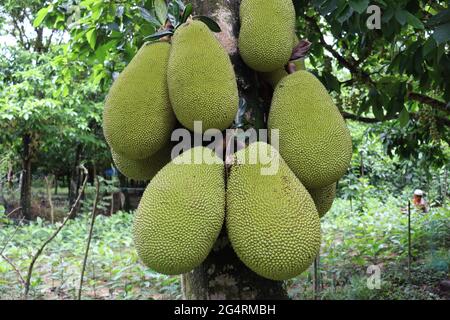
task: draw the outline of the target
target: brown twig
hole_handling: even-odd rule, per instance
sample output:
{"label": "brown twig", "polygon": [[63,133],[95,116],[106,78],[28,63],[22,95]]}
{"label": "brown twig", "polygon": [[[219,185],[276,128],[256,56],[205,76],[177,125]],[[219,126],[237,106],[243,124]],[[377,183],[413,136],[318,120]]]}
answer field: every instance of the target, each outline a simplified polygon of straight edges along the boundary
{"label": "brown twig", "polygon": [[80,169],[84,171],[85,177],[82,185],[80,191],[76,200],[72,206],[70,211],[66,218],[65,218],[63,222],[57,229],[42,245],[38,250],[33,257],[29,267],[25,283],[24,298],[27,299],[30,287],[31,279],[32,274],[34,265],[36,261],[43,251],[48,244],[56,237],[66,224],[71,218],[75,211],[78,205],[81,200],[82,195],[88,180],[88,170],[81,164]]}
{"label": "brown twig", "polygon": [[12,268],[18,276],[19,280],[22,285],[25,285],[25,281],[20,271],[19,270],[10,259],[5,256],[6,255],[0,254],[0,257],[4,259]]}
{"label": "brown twig", "polygon": [[18,207],[16,208],[9,213],[7,214],[6,218],[10,217],[11,215],[17,211],[22,209],[22,207]]}
{"label": "brown twig", "polygon": [[92,212],[91,222],[90,227],[87,244],[85,254],[84,256],[82,268],[78,293],[78,300],[81,300],[81,295],[82,291],[83,281],[86,265],[89,252],[90,245],[93,233],[93,230],[96,216],[97,206],[99,199],[99,191],[100,185],[98,177],[96,177],[96,195],[94,201]]}

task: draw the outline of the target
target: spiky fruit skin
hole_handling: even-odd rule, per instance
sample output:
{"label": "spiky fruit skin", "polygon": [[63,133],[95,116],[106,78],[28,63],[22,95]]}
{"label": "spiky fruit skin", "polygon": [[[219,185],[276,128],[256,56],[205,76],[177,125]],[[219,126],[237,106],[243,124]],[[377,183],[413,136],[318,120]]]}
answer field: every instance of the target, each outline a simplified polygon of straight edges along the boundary
{"label": "spiky fruit skin", "polygon": [[233,67],[227,53],[205,24],[199,21],[191,21],[184,24],[177,29],[172,39],[172,47],[169,60],[167,77],[170,99],[174,111],[180,123],[187,128],[194,132],[194,121],[202,121],[203,132],[212,128],[222,130],[229,128],[233,121],[237,112],[239,101],[237,85]]}
{"label": "spiky fruit skin", "polygon": [[288,74],[284,67],[274,71],[265,73],[261,73],[261,77],[273,88],[275,88],[278,83],[284,78],[288,75]]}
{"label": "spiky fruit skin", "polygon": [[309,189],[314,189],[326,187],[339,180],[345,173],[349,166],[352,154],[352,142],[350,133],[341,114],[325,88],[315,76],[305,71],[299,71],[284,78],[276,87],[268,120],[268,126],[270,130],[279,129],[279,150],[283,158],[305,187]]}
{"label": "spiky fruit skin", "polygon": [[281,68],[288,63],[292,52],[292,40],[295,34],[295,9],[292,0],[242,0],[240,7],[240,13],[241,27],[238,42],[240,54],[245,63],[251,68],[260,72],[271,72]]}
{"label": "spiky fruit skin", "polygon": [[112,157],[115,165],[118,170],[124,175],[130,179],[141,181],[147,181],[152,179],[160,169],[162,169],[166,164],[170,162],[171,158],[171,146],[167,145],[158,151],[149,158],[140,160],[134,160],[128,159],[120,154],[117,153],[113,150],[111,150]]}
{"label": "spiky fruit skin", "polygon": [[[309,267],[318,253],[321,240],[320,220],[312,198],[304,187],[289,168],[275,149],[265,143],[257,142],[236,153],[236,163],[232,165],[227,187],[227,208],[226,223],[229,239],[238,257],[253,271],[263,277],[274,280],[284,280],[297,276]],[[271,156],[271,160],[279,163],[279,171],[274,175],[261,175],[261,168],[265,166],[259,161],[255,164],[247,163],[239,163],[239,158],[244,155],[249,160],[249,154],[254,154],[259,147]]]}
{"label": "spiky fruit skin", "polygon": [[146,159],[163,147],[170,138],[176,120],[170,105],[166,77],[166,72],[170,49],[170,43],[160,42],[143,46],[115,81],[110,90],[106,100],[103,115],[103,126],[105,138],[112,149],[131,160]]}
{"label": "spiky fruit skin", "polygon": [[[287,71],[286,71],[284,67],[281,69],[279,69],[272,72],[266,73],[261,73],[262,78],[271,85],[272,88],[276,88],[277,84],[284,78],[289,75]],[[306,70],[305,60],[303,59],[299,59],[292,61],[296,67],[296,71],[305,70]]]}
{"label": "spiky fruit skin", "polygon": [[223,163],[211,165],[205,164],[178,164],[174,162],[191,158],[194,153],[211,152],[208,148],[198,147],[185,152],[163,168],[152,180],[145,191],[137,210],[133,225],[133,238],[139,256],[145,265],[158,272],[170,275],[180,274],[188,272],[203,262],[210,251],[218,236],[223,224],[225,212],[225,188]]}
{"label": "spiky fruit skin", "polygon": [[336,196],[336,182],[326,187],[318,189],[312,189],[308,190],[310,194],[313,199],[320,217],[322,218],[331,208],[333,203]]}

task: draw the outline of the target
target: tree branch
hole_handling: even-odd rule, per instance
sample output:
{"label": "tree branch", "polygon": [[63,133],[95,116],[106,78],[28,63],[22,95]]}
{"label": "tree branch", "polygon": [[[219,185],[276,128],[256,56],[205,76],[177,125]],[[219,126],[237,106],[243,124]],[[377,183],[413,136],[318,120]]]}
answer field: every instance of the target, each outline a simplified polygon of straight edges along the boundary
{"label": "tree branch", "polygon": [[419,93],[411,92],[408,94],[408,98],[410,98],[410,99],[433,107],[448,114],[450,114],[450,104],[446,104],[446,103],[430,97]]}
{"label": "tree branch", "polygon": [[359,68],[358,65],[359,62],[354,59],[353,57],[345,58],[336,50],[333,47],[333,46],[326,43],[324,36],[316,20],[312,17],[305,16],[305,20],[307,20],[315,30],[319,36],[320,42],[324,47],[333,57],[337,59],[339,63],[350,71],[354,76],[360,80],[365,83],[374,84],[369,74]]}
{"label": "tree branch", "polygon": [[380,123],[381,121],[375,118],[371,118],[363,117],[353,114],[346,112],[341,112],[341,113],[345,120],[346,119],[353,120],[365,123]]}
{"label": "tree branch", "polygon": [[91,240],[92,238],[94,225],[96,216],[97,206],[99,199],[99,191],[100,185],[98,177],[96,177],[96,193],[92,211],[92,214],[90,227],[87,244],[85,254],[84,256],[82,268],[78,293],[78,300],[81,300],[81,296],[83,283],[84,274],[88,257]]}
{"label": "tree branch", "polygon": [[[342,55],[330,45],[326,43],[324,36],[316,19],[312,17],[305,16],[305,20],[309,22],[319,36],[320,42],[329,53],[335,58],[336,58],[341,65],[348,69],[353,76],[360,81],[365,84],[369,84],[375,86],[377,85],[372,79],[370,74],[361,69],[359,65],[361,61],[357,61],[352,57],[346,58]],[[424,95],[422,94],[412,92],[408,94],[408,98],[421,103],[426,104],[436,109],[444,112],[450,115],[450,106],[444,102],[438,100]],[[346,84],[352,84],[354,81],[347,81]]]}
{"label": "tree branch", "polygon": [[[372,118],[364,117],[343,111],[341,113],[344,118],[345,119],[352,120],[369,124],[380,123],[383,122],[375,118]],[[450,127],[450,119],[439,117],[435,117],[436,121],[438,125],[442,125],[445,126]],[[410,117],[416,120],[420,117],[415,113],[410,113]],[[384,119],[386,120],[395,120],[396,118],[394,117],[392,118]]]}
{"label": "tree branch", "polygon": [[80,169],[84,171],[85,177],[82,185],[79,192],[76,200],[72,206],[70,211],[66,218],[65,218],[63,222],[58,228],[41,246],[38,250],[33,257],[29,267],[26,279],[25,286],[24,295],[25,299],[27,299],[30,287],[31,279],[32,274],[34,265],[36,261],[39,257],[45,248],[59,233],[70,219],[75,212],[78,205],[81,200],[82,195],[88,180],[88,172],[86,168],[81,164]]}
{"label": "tree branch", "polygon": [[12,216],[12,214],[22,209],[22,207],[18,207],[16,208],[10,212],[8,213],[6,217],[8,218],[8,217]]}
{"label": "tree branch", "polygon": [[0,254],[0,257],[4,259],[12,268],[18,276],[19,278],[20,283],[23,285],[25,285],[25,281],[20,271],[19,270],[12,261],[3,254]]}

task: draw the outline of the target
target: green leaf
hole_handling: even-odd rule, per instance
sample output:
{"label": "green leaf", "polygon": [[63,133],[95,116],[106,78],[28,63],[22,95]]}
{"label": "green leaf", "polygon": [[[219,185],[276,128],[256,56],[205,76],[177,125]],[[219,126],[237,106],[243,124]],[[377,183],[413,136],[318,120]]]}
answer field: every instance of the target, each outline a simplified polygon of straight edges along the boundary
{"label": "green leaf", "polygon": [[369,4],[369,0],[350,0],[349,3],[352,8],[357,12],[360,14],[364,13],[366,11]]}
{"label": "green leaf", "polygon": [[408,123],[410,119],[409,113],[406,108],[403,108],[399,116],[399,120],[401,127],[405,127]]}
{"label": "green leaf", "polygon": [[109,50],[115,47],[116,47],[118,41],[116,40],[112,40],[100,46],[95,52],[96,57],[101,61],[105,60],[105,59],[107,56]]}
{"label": "green leaf", "polygon": [[332,74],[328,73],[326,73],[325,76],[326,83],[328,88],[338,93],[340,92],[340,83],[337,78],[335,78]]}
{"label": "green leaf", "polygon": [[376,104],[372,106],[372,111],[376,118],[381,121],[384,120],[384,112],[382,106],[378,104]]}
{"label": "green leaf", "polygon": [[94,8],[91,18],[93,19],[91,20],[97,21],[99,19],[103,12],[103,8],[96,6],[98,7]]}
{"label": "green leaf", "polygon": [[443,24],[450,22],[450,9],[448,9],[443,11],[442,11],[433,16],[428,20],[427,25],[431,27]]}
{"label": "green leaf", "polygon": [[353,15],[354,11],[350,6],[347,6],[344,10],[339,16],[337,19],[338,22],[342,24],[342,23],[346,21]]}
{"label": "green leaf", "polygon": [[385,12],[383,14],[381,19],[383,23],[386,23],[390,21],[394,15],[394,9],[392,8],[387,8]]}
{"label": "green leaf", "polygon": [[92,49],[96,49],[95,48],[97,37],[97,33],[96,29],[92,28],[93,29],[89,29],[86,33],[86,38],[89,44]]}
{"label": "green leaf", "polygon": [[387,3],[382,0],[376,0],[375,2],[380,4],[385,7],[389,6],[386,4]]}
{"label": "green leaf", "polygon": [[169,3],[168,16],[169,20],[174,27],[178,27],[177,26],[181,16],[181,12],[184,10],[184,6],[183,5],[183,9],[178,2],[175,2],[173,1]]}
{"label": "green leaf", "polygon": [[159,27],[162,25],[149,11],[142,7],[139,7],[140,12],[143,19],[156,26]]}
{"label": "green leaf", "polygon": [[166,4],[164,0],[155,0],[155,9],[156,15],[161,24],[161,25],[165,25],[167,19],[168,9]]}
{"label": "green leaf", "polygon": [[424,25],[417,17],[412,14],[408,12],[407,13],[407,20],[408,24],[409,24],[414,27],[414,28],[423,30],[424,29]]}
{"label": "green leaf", "polygon": [[191,14],[193,10],[192,4],[189,3],[185,8],[183,14],[181,21],[181,23],[182,23],[186,22],[188,18]]}
{"label": "green leaf", "polygon": [[423,46],[423,55],[424,57],[428,57],[432,51],[434,51],[436,48],[436,42],[431,36],[425,43]]}
{"label": "green leaf", "polygon": [[50,11],[51,8],[52,10],[52,6],[51,5],[47,7],[45,7],[39,10],[33,23],[33,27],[39,27]]}
{"label": "green leaf", "polygon": [[220,27],[215,21],[210,18],[206,16],[197,16],[193,18],[196,20],[198,20],[202,22],[207,25],[209,29],[213,32],[217,33],[221,32],[221,28]]}
{"label": "green leaf", "polygon": [[398,8],[395,13],[395,17],[397,21],[398,21],[401,26],[405,25],[407,21],[407,17],[408,11]]}
{"label": "green leaf", "polygon": [[175,1],[178,5],[180,10],[183,11],[185,10],[185,6],[184,4],[181,0],[177,0]]}
{"label": "green leaf", "polygon": [[173,32],[169,30],[162,30],[164,31],[160,31],[153,34],[144,38],[144,40],[156,40],[162,38],[166,36],[172,36],[173,34]]}
{"label": "green leaf", "polygon": [[450,22],[445,24],[444,24],[437,27],[436,28],[433,34],[433,38],[435,39],[438,45],[442,44],[449,41],[450,39]]}
{"label": "green leaf", "polygon": [[338,8],[338,1],[336,0],[329,0],[327,1],[326,1],[320,5],[320,9],[319,11],[322,16],[325,16],[334,11]]}

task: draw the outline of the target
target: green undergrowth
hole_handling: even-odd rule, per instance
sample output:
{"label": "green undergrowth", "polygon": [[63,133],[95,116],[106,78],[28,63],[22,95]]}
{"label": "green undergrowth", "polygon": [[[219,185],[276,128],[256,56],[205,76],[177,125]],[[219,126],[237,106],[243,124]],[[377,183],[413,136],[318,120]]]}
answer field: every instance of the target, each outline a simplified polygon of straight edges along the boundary
{"label": "green undergrowth", "polygon": [[[439,299],[444,295],[437,289],[439,282],[449,278],[450,252],[450,208],[433,208],[426,214],[411,210],[411,270],[408,272],[408,217],[405,206],[394,198],[365,198],[365,212],[352,211],[348,200],[337,199],[331,211],[322,221],[323,237],[319,266],[320,290],[315,294],[313,290],[312,269],[287,282],[290,298],[297,299]],[[110,217],[102,216],[97,217],[83,288],[83,299],[181,299],[180,279],[155,273],[142,265],[138,259],[131,236],[132,213],[120,212]],[[31,283],[30,298],[35,299],[76,299],[89,224],[89,214],[83,214],[72,220],[49,245],[36,264]],[[0,209],[0,248],[4,247],[7,240],[15,232],[14,238],[9,242],[3,253],[24,278],[32,255],[57,227],[40,219],[28,224],[19,224],[6,218]],[[0,259],[0,299],[20,299],[24,288],[16,271],[5,259]],[[368,267],[379,271],[379,286],[374,288],[369,285],[374,279],[374,273],[368,273]]]}

